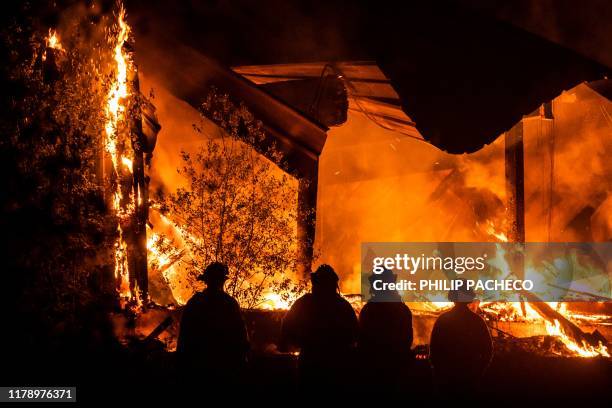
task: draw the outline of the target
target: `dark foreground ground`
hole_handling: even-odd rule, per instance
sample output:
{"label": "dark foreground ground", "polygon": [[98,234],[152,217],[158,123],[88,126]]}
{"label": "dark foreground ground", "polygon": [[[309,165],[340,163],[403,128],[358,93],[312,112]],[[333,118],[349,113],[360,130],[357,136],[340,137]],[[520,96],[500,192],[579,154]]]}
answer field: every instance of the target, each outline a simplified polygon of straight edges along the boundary
{"label": "dark foreground ground", "polygon": [[[77,386],[77,402],[111,404],[124,403],[151,404],[180,402],[201,399],[204,406],[212,394],[221,391],[228,402],[247,400],[285,406],[309,399],[359,403],[371,400],[378,401],[396,400],[405,405],[419,399],[426,406],[449,399],[456,400],[457,396],[448,394],[434,385],[425,347],[418,348],[424,358],[416,359],[400,388],[394,392],[374,381],[378,373],[365,372],[358,364],[350,368],[349,388],[336,390],[331,394],[319,395],[316,389],[299,389],[297,379],[297,357],[289,353],[277,353],[272,343],[278,334],[283,312],[245,312],[252,348],[248,369],[241,384],[226,384],[225,389],[207,384],[199,372],[185,373],[177,368],[174,352],[168,352],[165,344],[158,340],[143,341],[142,336],[118,338],[111,323],[104,319],[92,319],[87,330],[74,330],[68,325],[59,326],[54,333],[40,332],[24,321],[17,331],[13,325],[5,325],[2,335],[0,386]],[[545,356],[545,342],[532,342],[528,351],[515,340],[496,338],[496,355],[478,391],[467,396],[470,406],[531,406],[535,403],[544,403],[548,406],[607,406],[612,388],[612,359]],[[196,385],[189,389],[185,387],[186,380]],[[177,328],[175,323],[166,333]],[[154,315],[156,322],[162,317]]]}
{"label": "dark foreground ground", "polygon": [[[95,348],[67,342],[62,345],[52,345],[30,349],[23,347],[19,350],[3,350],[2,385],[77,386],[77,398],[80,403],[98,403],[139,402],[144,403],[177,402],[188,397],[182,385],[185,373],[179,373],[175,363],[175,354],[164,350],[159,343],[145,344],[135,342],[126,347],[117,343],[97,344]],[[510,352],[496,355],[478,392],[469,396],[470,405],[495,406],[509,404],[513,406],[531,406],[536,402],[546,402],[549,407],[593,403],[599,406],[609,400],[612,383],[612,362],[608,359],[597,358],[593,359],[553,357],[541,357],[530,353]],[[372,386],[371,373],[364,372],[357,367],[353,371],[352,385],[346,390],[338,390],[336,395],[316,396],[316,390],[297,390],[296,357],[290,354],[253,353],[244,383],[240,385],[228,384],[226,396],[232,402],[245,399],[273,404],[289,404],[310,397],[359,402],[370,399],[383,400],[396,399],[406,403],[416,399],[435,402],[446,396],[434,386],[427,360],[417,360],[403,388],[393,395],[384,387]],[[214,390],[203,381],[194,394],[205,401]],[[197,380],[199,373],[188,373]]]}

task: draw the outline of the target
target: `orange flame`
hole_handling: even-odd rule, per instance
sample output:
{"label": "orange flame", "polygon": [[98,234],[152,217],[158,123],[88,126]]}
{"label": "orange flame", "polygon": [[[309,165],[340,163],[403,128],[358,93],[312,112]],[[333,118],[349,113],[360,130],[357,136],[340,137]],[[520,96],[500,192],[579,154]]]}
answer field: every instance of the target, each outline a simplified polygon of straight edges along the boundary
{"label": "orange flame", "polygon": [[109,91],[107,98],[106,115],[107,119],[105,128],[107,137],[106,144],[106,150],[110,155],[116,170],[118,163],[116,140],[117,126],[125,111],[125,106],[122,104],[123,100],[129,96],[127,82],[128,58],[123,51],[123,45],[127,41],[130,30],[124,19],[125,15],[125,10],[122,5],[119,10],[118,21],[118,25],[120,30],[117,36],[114,48],[114,60],[116,64],[116,68],[114,73],[115,77]]}
{"label": "orange flame", "polygon": [[595,357],[599,356],[610,357],[609,349],[599,341],[597,347],[586,343],[583,339],[580,344],[565,333],[559,321],[555,319],[553,323],[545,319],[545,324],[548,335],[556,337],[564,344],[566,348],[572,352],[577,356],[582,357]]}
{"label": "orange flame", "polygon": [[46,39],[46,47],[58,50],[63,50],[59,37],[55,29],[49,29],[49,33],[47,38]]}
{"label": "orange flame", "polygon": [[[120,152],[118,147],[119,129],[120,122],[124,120],[126,110],[125,101],[130,95],[128,89],[128,70],[131,64],[129,56],[124,52],[123,47],[129,37],[130,29],[125,20],[125,8],[121,4],[117,19],[118,33],[112,40],[114,44],[113,51],[114,67],[113,65],[111,84],[108,92],[105,110],[106,121],[105,126],[105,149],[111,159],[113,166],[112,170],[115,178],[119,178],[122,172],[119,167],[119,163],[123,164],[131,174],[132,168],[132,158],[125,156],[129,149]],[[124,239],[122,227],[118,224],[118,237],[115,247],[115,277],[120,280],[119,291],[121,296],[132,299],[129,282],[129,268],[127,260],[127,244]],[[119,183],[115,183],[116,187],[113,193],[113,208],[120,219],[125,219],[133,213],[135,206],[133,192],[130,193],[126,204]]]}

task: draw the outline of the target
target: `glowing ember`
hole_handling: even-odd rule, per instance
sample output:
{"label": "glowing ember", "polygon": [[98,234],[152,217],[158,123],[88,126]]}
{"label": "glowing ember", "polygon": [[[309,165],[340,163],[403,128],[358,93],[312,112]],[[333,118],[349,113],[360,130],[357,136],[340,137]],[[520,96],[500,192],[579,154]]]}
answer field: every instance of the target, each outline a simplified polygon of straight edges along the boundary
{"label": "glowing ember", "polygon": [[494,237],[499,241],[504,242],[508,242],[508,238],[506,234],[503,232],[496,229],[494,224],[491,220],[487,221],[486,232],[490,235]]}
{"label": "glowing ember", "polygon": [[46,47],[58,50],[63,50],[63,48],[60,42],[59,37],[55,29],[49,29],[49,34],[46,40]]}

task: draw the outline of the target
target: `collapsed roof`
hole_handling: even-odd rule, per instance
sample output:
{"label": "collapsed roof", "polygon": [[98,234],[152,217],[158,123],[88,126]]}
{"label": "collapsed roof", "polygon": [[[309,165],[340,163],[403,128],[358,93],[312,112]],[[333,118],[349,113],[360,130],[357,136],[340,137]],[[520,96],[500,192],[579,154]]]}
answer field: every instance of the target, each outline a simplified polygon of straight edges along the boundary
{"label": "collapsed roof", "polygon": [[[156,47],[156,59],[145,68],[150,72],[165,70],[161,78],[177,96],[197,105],[195,89],[202,90],[205,83],[194,81],[210,64],[196,62],[181,50],[188,49],[202,61],[211,61],[206,55],[219,61],[218,67],[235,65],[269,67],[279,63],[312,70],[306,77],[311,78],[322,67],[311,62],[330,61],[338,67],[367,69],[376,66],[397,96],[385,100],[384,92],[373,98],[361,99],[363,105],[369,104],[380,121],[406,130],[416,123],[415,136],[421,136],[439,148],[452,153],[473,152],[490,142],[540,105],[581,82],[600,80],[608,74],[609,68],[542,38],[505,23],[464,8],[452,1],[427,4],[394,5],[371,7],[336,0],[317,7],[300,8],[297,4],[271,0],[257,3],[257,7],[240,1],[219,8],[195,3],[179,6],[143,4],[132,8],[131,14],[137,34],[137,55],[154,52],[149,47]],[[308,114],[281,102],[268,91],[251,100],[249,95],[260,94],[247,81],[233,90],[249,90],[248,95],[240,95],[254,112],[263,114],[271,129],[296,131],[293,149],[302,150],[304,154],[316,153],[324,142],[325,127],[317,124]],[[347,65],[338,61],[374,61],[375,65]],[[365,74],[371,79],[379,74],[373,71]],[[274,117],[281,111],[286,112],[286,117]]]}
{"label": "collapsed roof", "polygon": [[277,92],[278,87],[271,89],[271,84],[279,85],[310,81],[321,82],[326,71],[330,71],[341,80],[348,93],[348,110],[365,114],[371,120],[383,128],[401,133],[407,136],[419,139],[423,139],[412,120],[402,109],[399,96],[392,86],[389,79],[384,75],[376,63],[372,61],[354,61],[356,62],[318,63],[306,63],[248,66],[234,67],[233,71],[238,73],[272,93]]}

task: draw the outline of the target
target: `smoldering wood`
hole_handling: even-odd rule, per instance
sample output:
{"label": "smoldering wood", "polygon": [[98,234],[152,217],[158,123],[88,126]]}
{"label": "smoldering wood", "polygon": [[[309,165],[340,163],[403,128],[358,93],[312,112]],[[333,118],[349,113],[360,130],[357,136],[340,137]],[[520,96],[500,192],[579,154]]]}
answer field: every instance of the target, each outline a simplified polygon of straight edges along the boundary
{"label": "smoldering wood", "polygon": [[[142,300],[148,298],[148,271],[146,237],[146,225],[148,218],[148,188],[145,177],[145,169],[144,158],[147,142],[142,129],[142,112],[137,101],[133,100],[127,111],[131,112],[129,125],[131,145],[133,154],[132,170],[133,182],[134,212],[130,222],[130,229],[128,245],[128,258],[130,286],[132,293],[138,290]],[[132,94],[138,95],[140,91],[137,68],[133,68],[128,79]]]}
{"label": "smoldering wood", "polygon": [[144,100],[141,107],[142,121],[141,130],[143,137],[143,150],[147,155],[150,158],[155,148],[157,141],[157,136],[161,129],[161,126],[158,121],[156,114],[156,107],[148,100]]}
{"label": "smoldering wood", "polygon": [[154,340],[169,327],[171,326],[174,321],[174,319],[172,315],[168,315],[163,321],[159,323],[151,333],[145,338],[145,342]]}
{"label": "smoldering wood", "polygon": [[525,242],[525,212],[524,189],[524,156],[523,133],[523,123],[522,120],[515,125],[504,135],[505,147],[505,180],[507,203],[508,236],[510,242]]}
{"label": "smoldering wood", "polygon": [[[530,301],[530,306],[537,310],[544,318],[550,321],[558,321],[563,332],[579,344],[581,344],[583,341],[593,346],[598,346],[599,341],[601,341],[597,333],[591,334],[586,333],[580,329],[577,325],[572,322],[560,313],[553,309],[548,303],[544,302],[535,294],[525,291],[522,294],[529,303]],[[604,338],[604,343],[606,342]]]}
{"label": "smoldering wood", "polygon": [[318,162],[313,164],[313,176],[310,178],[300,178],[298,181],[298,210],[297,231],[298,251],[297,255],[298,265],[298,273],[302,276],[307,276],[311,271],[314,249],[316,214],[317,188],[318,188],[317,178],[318,168]]}
{"label": "smoldering wood", "polygon": [[[525,215],[524,192],[524,156],[523,133],[523,122],[522,120],[504,134],[505,150],[505,179],[506,201],[506,213],[508,224],[508,238],[510,242],[525,243]],[[523,276],[524,270],[524,259],[521,251],[515,251],[508,261],[511,269],[516,276]],[[527,313],[525,307],[521,302],[521,308],[524,315]]]}

